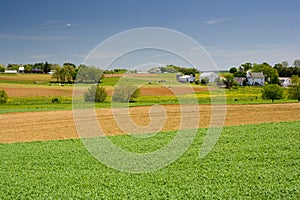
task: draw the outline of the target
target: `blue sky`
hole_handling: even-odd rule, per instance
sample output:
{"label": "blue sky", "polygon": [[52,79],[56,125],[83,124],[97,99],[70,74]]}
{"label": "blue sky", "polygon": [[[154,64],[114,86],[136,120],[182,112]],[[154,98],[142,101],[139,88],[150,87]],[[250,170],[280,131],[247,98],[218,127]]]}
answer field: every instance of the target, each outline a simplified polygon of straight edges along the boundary
{"label": "blue sky", "polygon": [[[295,0],[275,1],[251,0],[253,1],[211,0],[178,1],[174,0],[118,0],[103,1],[99,0],[46,0],[42,1],[30,0],[23,1],[9,0],[0,0],[0,63],[6,64],[11,63],[24,63],[47,62],[62,64],[66,62],[80,64],[93,48],[110,36],[129,29],[144,27],[161,27],[175,30],[187,35],[195,40],[205,48],[219,69],[227,69],[232,66],[238,66],[243,63],[248,62],[260,63],[264,61],[273,64],[287,60],[291,66],[294,60],[300,58],[300,1]],[[169,64],[177,64],[175,60],[167,60],[171,57],[165,59],[158,62]],[[128,66],[132,63],[126,62],[119,65]]]}

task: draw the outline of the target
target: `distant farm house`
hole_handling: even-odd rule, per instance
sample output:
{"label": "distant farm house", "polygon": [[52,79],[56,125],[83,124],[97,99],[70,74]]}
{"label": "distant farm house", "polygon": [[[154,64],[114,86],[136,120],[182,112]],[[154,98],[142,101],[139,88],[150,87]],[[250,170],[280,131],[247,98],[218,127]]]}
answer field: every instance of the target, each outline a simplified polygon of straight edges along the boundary
{"label": "distant farm house", "polygon": [[255,72],[247,71],[246,80],[247,78],[247,85],[253,85],[264,86],[265,82],[265,77],[263,73],[264,72]]}
{"label": "distant farm house", "polygon": [[215,82],[217,78],[219,78],[218,74],[214,72],[205,72],[201,74],[200,75],[199,80],[201,81],[203,79],[207,79],[209,83]]}
{"label": "distant farm house", "polygon": [[184,83],[190,83],[195,82],[195,77],[191,75],[187,75],[179,76],[177,74],[177,81]]}

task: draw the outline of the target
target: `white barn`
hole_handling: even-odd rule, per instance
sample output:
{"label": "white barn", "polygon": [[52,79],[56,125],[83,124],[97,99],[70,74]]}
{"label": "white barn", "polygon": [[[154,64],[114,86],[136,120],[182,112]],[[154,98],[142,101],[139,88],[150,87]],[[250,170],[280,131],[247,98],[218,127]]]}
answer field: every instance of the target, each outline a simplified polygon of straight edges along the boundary
{"label": "white barn", "polygon": [[205,73],[201,73],[199,78],[200,82],[202,79],[206,79],[206,77],[209,81],[211,84],[211,82],[215,82],[217,78],[219,78],[218,74],[214,72],[203,72]]}

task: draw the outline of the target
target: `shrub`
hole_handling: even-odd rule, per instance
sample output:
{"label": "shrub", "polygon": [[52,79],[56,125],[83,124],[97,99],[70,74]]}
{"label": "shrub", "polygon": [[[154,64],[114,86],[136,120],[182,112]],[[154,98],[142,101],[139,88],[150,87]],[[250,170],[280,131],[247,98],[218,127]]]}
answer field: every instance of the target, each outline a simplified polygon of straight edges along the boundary
{"label": "shrub", "polygon": [[118,102],[132,102],[136,101],[136,97],[137,99],[140,95],[140,89],[132,85],[120,85],[115,88],[112,98],[113,101]]}
{"label": "shrub", "polygon": [[90,87],[84,94],[84,100],[87,102],[104,102],[107,96],[107,93],[104,87],[99,87],[98,85],[94,85]]}
{"label": "shrub", "polygon": [[205,78],[201,79],[201,84],[204,85],[205,85],[209,83],[209,79],[208,78]]}
{"label": "shrub", "polygon": [[279,86],[276,84],[269,84],[265,86],[264,87],[262,91],[262,98],[265,99],[271,99],[273,103],[275,99],[281,99],[283,96],[283,88]]}
{"label": "shrub", "polygon": [[58,103],[56,104],[60,103],[60,99],[56,97],[54,98],[52,98],[52,103]]}
{"label": "shrub", "polygon": [[1,90],[0,93],[0,104],[5,104],[7,101],[8,97],[7,93],[3,90]]}

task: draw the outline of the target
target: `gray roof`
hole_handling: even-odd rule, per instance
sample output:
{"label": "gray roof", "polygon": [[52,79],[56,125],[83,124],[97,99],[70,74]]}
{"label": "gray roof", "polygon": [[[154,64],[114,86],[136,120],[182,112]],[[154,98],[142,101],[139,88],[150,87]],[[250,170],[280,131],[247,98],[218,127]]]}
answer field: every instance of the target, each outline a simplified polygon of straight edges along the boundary
{"label": "gray roof", "polygon": [[264,79],[264,77],[263,72],[249,72],[249,74],[251,78]]}

